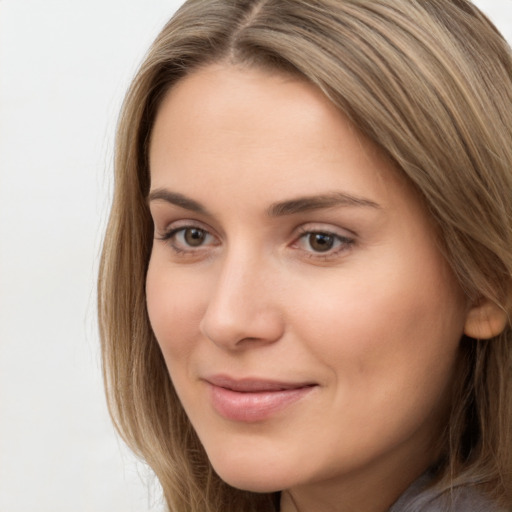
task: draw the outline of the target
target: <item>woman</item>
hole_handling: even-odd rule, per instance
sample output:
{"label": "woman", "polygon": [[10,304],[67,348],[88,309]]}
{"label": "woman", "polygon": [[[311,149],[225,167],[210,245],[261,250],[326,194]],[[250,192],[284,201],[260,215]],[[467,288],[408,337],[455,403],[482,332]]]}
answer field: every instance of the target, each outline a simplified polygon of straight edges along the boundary
{"label": "woman", "polygon": [[124,438],[155,470],[171,511],[293,511],[512,510],[511,298],[512,270],[512,64],[509,47],[488,20],[466,0],[330,0],[284,2],[280,0],[194,0],[186,3],[158,36],[127,95],[118,131],[114,202],[105,240],[99,283],[99,311],[107,393],[114,421]]}

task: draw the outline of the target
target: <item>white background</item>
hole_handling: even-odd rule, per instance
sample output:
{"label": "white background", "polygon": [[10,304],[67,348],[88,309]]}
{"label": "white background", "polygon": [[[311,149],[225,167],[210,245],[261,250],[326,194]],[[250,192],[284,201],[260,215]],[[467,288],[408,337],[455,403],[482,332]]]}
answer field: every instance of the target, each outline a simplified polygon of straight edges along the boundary
{"label": "white background", "polygon": [[[110,195],[114,128],[123,94],[152,39],[181,2],[176,0],[0,0],[0,512],[160,512],[162,508],[158,488],[143,464],[136,462],[113,433],[103,397],[95,316],[95,281],[100,243]],[[478,5],[486,12],[512,42],[512,0],[478,0]]]}

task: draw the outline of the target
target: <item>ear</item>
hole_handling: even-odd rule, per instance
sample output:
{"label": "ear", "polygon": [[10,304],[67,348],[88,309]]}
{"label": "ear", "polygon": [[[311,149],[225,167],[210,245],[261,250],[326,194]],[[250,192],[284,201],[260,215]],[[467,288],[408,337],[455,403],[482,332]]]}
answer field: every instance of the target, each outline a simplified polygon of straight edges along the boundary
{"label": "ear", "polygon": [[490,339],[500,334],[506,327],[509,321],[506,311],[501,307],[489,299],[481,298],[468,312],[464,328],[464,334],[469,337],[476,339]]}

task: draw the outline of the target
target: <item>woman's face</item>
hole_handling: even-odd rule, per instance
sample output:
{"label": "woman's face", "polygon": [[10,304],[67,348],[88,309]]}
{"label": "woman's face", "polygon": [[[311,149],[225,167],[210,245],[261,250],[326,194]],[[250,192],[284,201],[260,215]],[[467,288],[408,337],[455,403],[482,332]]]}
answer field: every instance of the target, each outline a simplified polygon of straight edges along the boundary
{"label": "woman's face", "polygon": [[363,501],[375,499],[375,494],[391,499],[436,458],[434,444],[442,425],[467,309],[462,293],[436,245],[436,235],[418,198],[380,151],[362,136],[314,86],[284,74],[214,65],[185,77],[168,93],[158,113],[150,146],[151,193],[149,202],[156,230],[147,278],[147,303],[150,320],[178,395],[217,473],[231,485],[257,491],[290,490],[295,499],[323,499],[339,489],[364,489]]}

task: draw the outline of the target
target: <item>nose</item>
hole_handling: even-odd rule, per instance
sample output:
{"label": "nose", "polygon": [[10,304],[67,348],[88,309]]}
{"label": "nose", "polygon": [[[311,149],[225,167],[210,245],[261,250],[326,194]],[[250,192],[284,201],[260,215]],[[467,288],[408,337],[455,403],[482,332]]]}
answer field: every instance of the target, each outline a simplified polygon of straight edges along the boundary
{"label": "nose", "polygon": [[280,339],[284,330],[284,323],[281,304],[275,275],[261,259],[233,255],[224,261],[211,289],[208,305],[200,324],[201,333],[224,350],[237,350],[272,343]]}

